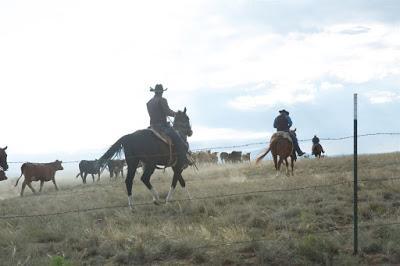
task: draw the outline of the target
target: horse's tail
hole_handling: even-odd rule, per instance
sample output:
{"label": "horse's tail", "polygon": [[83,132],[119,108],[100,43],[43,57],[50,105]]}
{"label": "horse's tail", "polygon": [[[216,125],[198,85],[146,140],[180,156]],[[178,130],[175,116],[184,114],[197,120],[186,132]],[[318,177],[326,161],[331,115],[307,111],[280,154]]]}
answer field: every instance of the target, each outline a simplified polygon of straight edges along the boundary
{"label": "horse's tail", "polygon": [[119,153],[122,149],[123,147],[122,145],[126,136],[126,135],[122,137],[111,146],[106,152],[98,161],[100,168],[100,169],[104,169],[106,166],[107,162],[113,158],[115,154]]}
{"label": "horse's tail", "polygon": [[269,146],[268,149],[263,153],[258,156],[256,160],[256,165],[259,164],[260,161],[268,154],[271,149]]}
{"label": "horse's tail", "polygon": [[24,170],[26,166],[25,162],[21,167],[21,174],[19,178],[18,178],[16,182],[15,187],[19,184],[18,183],[24,172]]}

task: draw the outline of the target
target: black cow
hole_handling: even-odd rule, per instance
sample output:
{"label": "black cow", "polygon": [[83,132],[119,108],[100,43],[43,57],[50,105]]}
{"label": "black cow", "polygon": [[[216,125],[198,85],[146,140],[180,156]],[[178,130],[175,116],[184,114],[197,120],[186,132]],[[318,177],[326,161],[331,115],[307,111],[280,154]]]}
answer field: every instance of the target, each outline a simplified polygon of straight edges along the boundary
{"label": "black cow", "polygon": [[92,175],[93,183],[95,179],[94,175],[97,174],[98,176],[97,182],[98,181],[100,180],[100,166],[97,159],[93,161],[88,160],[84,160],[80,161],[79,166],[80,173],[76,176],[76,178],[80,176],[81,176],[83,183],[86,184],[86,178],[88,174],[91,174]]}
{"label": "black cow", "polygon": [[114,175],[115,173],[115,178],[117,178],[120,172],[123,179],[124,175],[123,169],[126,164],[125,160],[111,160],[107,162],[107,165],[110,173],[110,177],[111,179]]}
{"label": "black cow", "polygon": [[228,159],[227,157],[226,161],[234,163],[241,162],[242,162],[242,152],[240,151],[232,151],[232,152],[228,154]]}

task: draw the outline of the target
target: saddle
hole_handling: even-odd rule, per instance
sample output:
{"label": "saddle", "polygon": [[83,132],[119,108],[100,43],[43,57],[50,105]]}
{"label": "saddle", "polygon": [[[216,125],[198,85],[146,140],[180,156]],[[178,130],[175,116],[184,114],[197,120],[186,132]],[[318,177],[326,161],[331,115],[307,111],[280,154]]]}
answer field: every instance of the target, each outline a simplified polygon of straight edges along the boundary
{"label": "saddle", "polygon": [[289,132],[283,131],[279,131],[275,133],[271,136],[271,138],[270,142],[272,142],[278,138],[283,138],[288,139],[292,144],[293,142],[292,138]]}
{"label": "saddle", "polygon": [[159,139],[163,142],[168,145],[169,149],[169,160],[165,168],[171,166],[173,166],[177,161],[176,157],[173,156],[173,143],[170,137],[166,134],[161,131],[158,131],[156,128],[152,127],[148,127],[147,130],[149,130]]}

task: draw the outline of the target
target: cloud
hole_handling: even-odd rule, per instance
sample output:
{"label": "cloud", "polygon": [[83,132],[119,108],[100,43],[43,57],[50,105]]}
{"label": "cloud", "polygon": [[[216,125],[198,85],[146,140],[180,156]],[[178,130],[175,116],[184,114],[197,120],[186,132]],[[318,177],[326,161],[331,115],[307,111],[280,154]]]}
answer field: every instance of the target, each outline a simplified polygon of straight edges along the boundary
{"label": "cloud", "polygon": [[230,140],[235,141],[257,139],[266,139],[271,136],[271,132],[260,132],[248,130],[243,130],[228,128],[212,128],[204,126],[197,126],[193,128],[194,135],[189,139],[189,142],[212,141],[228,141]]}
{"label": "cloud", "polygon": [[380,91],[378,90],[374,91],[373,91],[365,93],[365,95],[368,99],[370,103],[375,104],[380,104],[389,103],[397,101],[400,101],[400,93],[391,91],[383,90]]}
{"label": "cloud", "polygon": [[339,83],[332,83],[324,81],[320,84],[320,87],[321,91],[336,91],[340,90],[344,88],[344,85]]}
{"label": "cloud", "polygon": [[371,29],[367,27],[363,26],[356,25],[351,27],[345,25],[343,26],[336,27],[338,33],[344,34],[355,35],[359,34],[368,33]]}
{"label": "cloud", "polygon": [[[365,10],[359,14],[367,14],[363,21],[348,20],[331,15],[329,20],[323,22],[320,14],[339,14],[337,4],[318,4],[325,11],[310,18],[308,10],[317,4],[307,0],[296,4],[292,1],[268,1],[266,5],[253,1],[218,2],[214,1],[149,1],[145,2],[123,1],[112,3],[105,1],[41,1],[22,1],[17,5],[2,1],[0,5],[0,70],[0,84],[3,109],[8,111],[2,122],[9,126],[2,136],[19,151],[73,150],[108,145],[116,137],[146,126],[148,121],[145,104],[149,97],[148,87],[160,82],[169,89],[168,96],[171,107],[182,106],[189,101],[206,102],[208,98],[192,99],[193,91],[206,91],[211,98],[215,90],[232,90],[232,97],[225,100],[229,107],[244,110],[311,102],[324,90],[339,90],[342,84],[362,84],[386,79],[400,74],[400,39],[398,17],[391,23],[382,23],[370,17]],[[353,10],[364,10],[364,3],[352,2],[351,7],[346,13],[354,16]],[[324,83],[327,77],[336,83]],[[221,135],[230,135],[229,131],[220,131]],[[389,12],[398,15],[394,7]],[[255,133],[249,130],[243,137]],[[374,4],[378,9],[384,5]]]}
{"label": "cloud", "polygon": [[299,84],[281,83],[279,84],[274,84],[268,87],[260,88],[259,84],[256,87],[257,89],[254,95],[249,95],[239,96],[229,101],[228,104],[232,108],[240,110],[251,110],[255,109],[260,108],[270,107],[279,105],[282,106],[292,105],[296,103],[302,103],[311,101],[315,98],[315,94],[316,88],[311,84]]}
{"label": "cloud", "polygon": [[[243,62],[232,62],[233,67],[242,69],[231,69],[230,82],[235,80],[239,83],[245,84],[251,81],[261,81],[265,84],[274,84],[266,89],[258,90],[258,95],[249,95],[247,87],[245,95],[229,100],[228,105],[237,109],[248,110],[261,107],[270,107],[278,105],[310,102],[314,100],[319,90],[323,91],[345,89],[344,84],[362,84],[377,80],[381,80],[400,74],[400,39],[397,26],[374,23],[366,23],[365,25],[347,24],[339,24],[326,27],[315,33],[307,33],[295,32],[288,34],[276,34],[260,36],[248,39],[243,44],[237,46],[236,55],[241,55],[241,49],[248,51],[247,59],[243,56]],[[215,81],[229,75],[219,72],[213,80]],[[323,80],[328,78],[335,80],[335,84]],[[236,57],[232,53],[230,61]],[[251,57],[253,53],[259,56]],[[229,82],[223,85],[230,86]]]}

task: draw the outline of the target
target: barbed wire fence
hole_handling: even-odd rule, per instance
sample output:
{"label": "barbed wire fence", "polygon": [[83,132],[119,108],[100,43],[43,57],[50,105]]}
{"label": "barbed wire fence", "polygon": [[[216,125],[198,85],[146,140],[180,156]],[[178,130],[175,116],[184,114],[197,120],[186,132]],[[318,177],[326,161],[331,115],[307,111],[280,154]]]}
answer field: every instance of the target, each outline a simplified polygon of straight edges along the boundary
{"label": "barbed wire fence", "polygon": [[[214,195],[199,197],[195,197],[190,199],[186,199],[172,200],[168,203],[176,203],[189,202],[211,200],[219,199],[223,198],[240,197],[251,195],[256,195],[274,193],[292,192],[311,189],[315,190],[334,187],[344,185],[351,185],[352,180],[343,181],[329,184],[317,184],[299,187],[289,188],[280,188],[265,190],[259,190],[242,192],[225,194],[219,195]],[[118,205],[101,206],[95,207],[66,210],[58,212],[35,214],[29,214],[17,215],[13,214],[5,215],[0,216],[0,220],[41,217],[63,215],[73,213],[82,213],[95,211],[102,210],[122,208],[129,208],[127,204],[116,204]],[[395,177],[393,178],[365,179],[358,180],[361,183],[366,183],[371,182],[375,183],[379,182],[398,181],[400,180],[400,177]],[[152,206],[155,204],[152,202],[133,203],[133,207],[146,206]]]}
{"label": "barbed wire fence", "polygon": [[[301,190],[330,188],[336,186],[351,184],[351,180],[349,180],[330,184],[314,185],[284,189],[279,189],[261,190],[227,194],[198,197],[190,199],[184,199],[174,200],[169,203],[177,203],[198,201],[211,200],[234,197],[241,197],[250,195],[254,195],[274,193],[287,193]],[[27,219],[60,216],[70,214],[75,214],[79,215],[88,212],[94,212],[107,210],[128,209],[127,204],[114,205],[77,209],[66,210],[57,212],[36,214],[12,215],[6,215],[0,216],[0,221],[15,219]],[[350,224],[343,226],[333,226],[330,224],[323,224],[319,223],[314,225],[309,228],[324,228],[328,227],[328,229],[310,230],[295,230],[296,236],[291,235],[291,239],[301,238],[305,235],[324,234],[341,231],[347,231],[353,229],[352,225]],[[251,239],[225,242],[220,241],[195,247],[195,249],[208,249],[216,247],[230,246],[234,245],[251,244],[261,242],[274,241],[273,239],[267,238],[249,238]],[[381,223],[363,223],[359,225],[359,228],[370,228],[394,226],[400,226],[400,221],[388,221]],[[363,183],[372,182],[399,181],[400,177],[396,178],[366,179],[358,181]],[[135,203],[133,207],[148,206],[152,206],[155,204],[151,202],[143,202],[141,203]]]}
{"label": "barbed wire fence", "polygon": [[[316,190],[344,185],[352,186],[352,180],[347,180],[345,181],[329,184],[317,184],[308,186],[291,188],[281,188],[266,190],[261,190],[235,193],[219,195],[213,195],[188,199],[173,200],[169,203],[177,203],[197,201],[214,200],[223,198],[240,197],[251,195],[263,195],[271,193],[286,193],[303,190],[312,189]],[[15,219],[30,219],[40,217],[52,217],[70,214],[79,214],[89,212],[94,212],[107,210],[128,209],[127,204],[115,204],[117,205],[90,207],[91,208],[73,209],[56,212],[33,214],[5,214],[0,217],[0,221]],[[220,242],[196,247],[199,249],[204,249],[221,246],[237,245],[256,242],[271,241],[271,239],[265,238],[254,239],[226,242]],[[263,142],[255,142],[237,145],[210,147],[193,149],[192,151],[196,151],[217,150],[242,148],[260,145],[268,145],[268,141]],[[305,231],[301,234],[322,234],[337,231],[351,230],[353,228],[351,224],[340,227],[333,227],[326,230],[313,230]],[[392,226],[396,226],[400,225],[400,221],[390,221],[383,223],[363,223],[358,225],[359,228]],[[374,183],[392,181],[399,181],[400,177],[389,178],[363,179],[357,181],[361,183]],[[400,136],[400,132],[377,132],[379,133],[358,134],[357,137],[382,136],[380,135],[393,136]],[[353,139],[355,136],[343,136],[345,137],[329,138],[320,138],[320,140],[327,141],[336,141],[349,139]],[[132,206],[136,207],[153,205],[153,202],[145,202],[141,203],[136,203]],[[81,162],[78,159],[62,162],[68,164],[77,163]],[[8,162],[11,164],[25,163],[21,161]],[[311,141],[311,139],[299,139],[299,142]],[[320,226],[323,224],[317,224]]]}
{"label": "barbed wire fence", "polygon": [[[198,152],[212,150],[234,149],[239,148],[245,148],[254,146],[267,145],[269,144],[269,141],[260,141],[258,142],[253,142],[242,144],[237,145],[215,146],[206,147],[200,148],[196,148],[190,150],[193,152]],[[400,136],[400,132],[380,132],[376,133],[369,133],[357,135],[358,138],[373,136],[380,136],[384,135],[389,136]],[[351,139],[355,136],[350,135],[349,136],[339,137],[324,137],[320,138],[320,140],[325,141],[337,141],[342,140]],[[79,160],[69,160],[63,161],[65,160],[61,161],[65,164],[79,163],[81,161]],[[11,164],[21,164],[26,162],[28,161],[12,161],[7,163]],[[313,139],[299,139],[298,142],[308,142],[312,140]],[[140,157],[145,156],[140,154],[135,156],[136,157]],[[171,154],[165,154],[169,156]],[[161,155],[157,155],[155,156],[159,156]]]}

